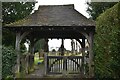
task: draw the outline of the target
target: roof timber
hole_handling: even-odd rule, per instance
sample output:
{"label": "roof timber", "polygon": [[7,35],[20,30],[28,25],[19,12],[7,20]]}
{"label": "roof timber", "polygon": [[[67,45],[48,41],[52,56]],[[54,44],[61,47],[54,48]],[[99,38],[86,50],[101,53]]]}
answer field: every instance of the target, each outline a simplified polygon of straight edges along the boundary
{"label": "roof timber", "polygon": [[54,30],[56,31],[39,31],[41,32],[37,31],[34,31],[29,34],[31,35],[28,35],[29,37],[34,36],[36,38],[57,38],[70,39],[78,39],[85,38],[81,33],[74,31],[58,31]]}
{"label": "roof timber", "polygon": [[84,38],[84,36],[80,33],[84,32],[87,33],[91,32],[95,32],[95,27],[94,29],[92,25],[91,27],[83,26],[79,27],[81,26],[56,26],[58,27],[54,26],[50,27],[49,26],[45,26],[37,27],[39,26],[35,26],[33,27],[16,27],[12,28],[14,27],[10,27],[8,28],[14,31],[14,32],[18,31],[23,32],[30,32],[30,36],[32,36],[42,38],[64,38],[71,39],[76,38],[74,39]]}
{"label": "roof timber", "polygon": [[63,31],[77,31],[82,32],[80,31],[85,32],[92,32],[90,31],[95,32],[95,26],[88,26],[90,27],[86,26],[28,26],[24,27],[26,26],[17,27],[13,26],[15,27],[6,27],[9,29],[13,31],[60,31],[58,32]]}

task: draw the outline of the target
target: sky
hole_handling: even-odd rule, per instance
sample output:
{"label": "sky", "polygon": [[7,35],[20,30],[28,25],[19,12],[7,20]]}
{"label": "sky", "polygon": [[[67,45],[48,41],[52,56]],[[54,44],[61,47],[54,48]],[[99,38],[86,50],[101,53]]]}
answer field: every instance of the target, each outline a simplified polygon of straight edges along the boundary
{"label": "sky", "polygon": [[75,8],[75,9],[88,18],[89,16],[87,12],[86,11],[87,7],[88,7],[86,3],[86,2],[90,0],[35,0],[39,3],[36,3],[35,8],[35,10],[37,10],[39,5],[59,5],[70,4],[74,4]]}
{"label": "sky", "polygon": [[[89,1],[87,0],[35,0],[39,2],[37,4],[36,2],[35,9],[36,10],[37,10],[39,5],[59,5],[70,4],[74,4],[75,9],[82,14],[88,18],[89,18],[89,16],[87,12],[86,11],[87,7],[88,7],[86,3],[86,1]],[[51,39],[53,40],[49,39],[49,43],[48,41],[49,47],[50,52],[52,49],[58,50],[58,47],[62,46],[61,45],[61,39],[57,40],[58,39]],[[67,50],[71,50],[71,40],[69,39],[65,39],[64,42],[64,46]]]}

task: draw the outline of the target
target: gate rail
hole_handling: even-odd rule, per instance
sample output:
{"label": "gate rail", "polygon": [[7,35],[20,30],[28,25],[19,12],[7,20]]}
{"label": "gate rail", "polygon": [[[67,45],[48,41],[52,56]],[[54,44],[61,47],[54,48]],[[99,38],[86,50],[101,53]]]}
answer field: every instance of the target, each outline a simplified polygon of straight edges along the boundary
{"label": "gate rail", "polygon": [[46,75],[51,74],[83,74],[83,69],[84,71],[83,67],[83,63],[84,64],[82,60],[85,59],[81,56],[49,56],[45,55],[45,73]]}

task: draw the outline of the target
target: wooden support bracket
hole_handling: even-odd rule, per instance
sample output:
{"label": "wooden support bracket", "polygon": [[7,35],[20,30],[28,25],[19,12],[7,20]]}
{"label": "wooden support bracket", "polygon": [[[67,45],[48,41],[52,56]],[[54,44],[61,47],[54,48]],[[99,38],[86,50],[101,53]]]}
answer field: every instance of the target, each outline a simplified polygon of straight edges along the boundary
{"label": "wooden support bracket", "polygon": [[25,32],[21,34],[21,32],[16,32],[16,40],[15,49],[17,56],[17,63],[15,73],[16,75],[14,76],[19,77],[18,75],[20,71],[20,44],[22,40],[25,36],[29,34],[29,32]]}

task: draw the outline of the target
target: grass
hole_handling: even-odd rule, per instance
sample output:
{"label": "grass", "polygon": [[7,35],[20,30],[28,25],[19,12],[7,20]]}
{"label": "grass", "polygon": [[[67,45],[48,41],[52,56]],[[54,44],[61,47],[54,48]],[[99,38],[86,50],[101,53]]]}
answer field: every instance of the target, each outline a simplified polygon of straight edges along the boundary
{"label": "grass", "polygon": [[36,53],[34,57],[34,64],[37,65],[39,64],[37,63],[42,63],[44,60],[43,56],[42,58],[41,56],[39,60],[39,55]]}
{"label": "grass", "polygon": [[[82,56],[82,53],[78,53],[77,55],[74,53],[66,52],[65,51],[64,56]],[[61,56],[60,52],[54,52],[56,53],[50,52],[46,55],[51,56]]]}

